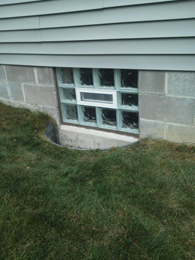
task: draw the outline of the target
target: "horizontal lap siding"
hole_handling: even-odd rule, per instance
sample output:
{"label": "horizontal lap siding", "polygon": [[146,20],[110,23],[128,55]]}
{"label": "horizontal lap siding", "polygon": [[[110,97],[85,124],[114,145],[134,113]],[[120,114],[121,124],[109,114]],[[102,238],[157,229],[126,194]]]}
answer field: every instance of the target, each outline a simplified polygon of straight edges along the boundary
{"label": "horizontal lap siding", "polygon": [[[4,31],[0,33],[0,42],[47,42],[78,41],[104,40],[123,39],[135,39],[142,38],[140,39],[151,38],[159,38],[182,37],[193,37],[195,34],[195,19],[188,19],[190,20],[168,21],[155,22],[135,23],[128,23],[90,26],[78,27],[60,28],[33,30],[11,31]],[[87,48],[87,42],[86,45]]]}
{"label": "horizontal lap siding", "polygon": [[47,1],[31,3],[16,5],[4,6],[0,8],[0,17],[3,18],[22,17],[26,16],[43,15],[59,13],[68,12],[74,12],[87,10],[100,9],[104,6],[102,6],[102,1],[100,0],[56,0],[58,1],[55,0],[51,1]]}
{"label": "horizontal lap siding", "polygon": [[86,42],[77,42],[47,43],[23,43],[9,44],[11,43],[0,44],[0,53],[24,54],[28,54],[30,49],[31,54],[51,54],[64,55],[62,54],[71,55],[80,55],[84,54],[89,55],[95,55],[103,54],[107,55],[126,54],[126,55],[131,54],[169,54],[195,54],[195,38],[189,38],[185,39],[181,38],[175,39],[160,39],[128,40],[98,41],[91,41],[87,43],[87,49],[86,46]]}
{"label": "horizontal lap siding", "polygon": [[117,68],[126,69],[124,68],[143,70],[178,70],[183,71],[183,66],[185,63],[185,70],[190,71],[195,71],[195,60],[193,55],[95,55],[97,56],[91,55],[54,55],[0,55],[0,59],[3,64],[13,64],[17,65],[20,60],[20,64],[27,65],[35,66],[56,67],[69,67],[104,68]]}
{"label": "horizontal lap siding", "polygon": [[135,5],[148,4],[155,3],[168,2],[179,1],[177,0],[119,0],[121,1],[117,0],[103,0],[103,6],[106,7],[115,7],[122,6],[127,5],[125,6],[131,5]]}
{"label": "horizontal lap siding", "polygon": [[[154,3],[158,2],[160,1],[156,0],[139,0],[139,2],[136,0],[120,0],[120,2],[117,1],[119,0],[104,0],[102,5],[105,6],[113,6],[128,5],[139,4],[143,4]],[[0,0],[0,5],[9,5],[13,4],[24,3],[40,1],[53,1],[51,0]],[[159,0],[161,1],[159,2],[165,2],[176,1],[178,0]],[[60,0],[55,0],[58,1]],[[66,1],[68,0],[63,0]],[[101,1],[103,0],[98,0]]]}
{"label": "horizontal lap siding", "polygon": [[108,24],[112,24],[128,22],[130,23],[133,22],[158,21],[178,19],[194,18],[195,2],[191,2],[187,5],[184,1],[176,5],[173,3],[169,3],[169,10],[167,13],[167,7],[165,4],[151,5],[130,6],[124,7],[114,8],[95,11],[83,13],[76,13],[45,16],[40,17],[40,27],[45,28],[73,26],[89,25]]}
{"label": "horizontal lap siding", "polygon": [[25,3],[16,5],[4,6],[2,5],[0,9],[0,18],[6,18],[19,17],[39,15],[45,15],[58,13],[79,12],[77,11],[93,10],[114,7],[121,6],[138,5],[158,2],[173,2],[173,0],[163,0],[159,1],[153,0],[155,1],[149,0],[140,0],[136,1],[126,0],[120,0],[120,3],[114,3],[113,5],[113,0],[106,0],[108,1],[102,0],[54,0],[50,1],[46,0],[47,1],[41,1],[29,3]]}
{"label": "horizontal lap siding", "polygon": [[9,5],[19,3],[36,2],[39,1],[45,1],[43,0],[16,0],[18,1],[14,0],[0,0],[0,6],[3,5],[1,6],[5,5]]}
{"label": "horizontal lap siding", "polygon": [[22,0],[18,1],[19,4],[11,4],[15,1],[7,0],[6,5],[3,5],[6,1],[0,0],[0,64],[11,64],[45,66],[74,66],[89,67],[106,67],[143,69],[182,70],[195,70],[195,16],[194,12],[195,8],[195,1],[180,1],[132,0],[74,0],[26,1]]}
{"label": "horizontal lap siding", "polygon": [[169,3],[168,8],[169,9],[167,12],[167,7],[164,3],[155,5],[147,5],[131,6],[115,8],[83,12],[69,13],[53,15],[19,18],[11,19],[0,19],[0,30],[18,30],[46,28],[72,27],[76,26],[97,25],[110,24],[139,22],[156,21],[174,20],[187,19],[194,18],[195,1],[189,1],[187,5],[184,0],[184,2],[173,3]]}
{"label": "horizontal lap siding", "polygon": [[21,30],[35,29],[39,29],[40,27],[40,21],[39,17],[30,17],[26,18],[16,18],[4,19],[0,19],[0,35],[2,31],[6,31]]}

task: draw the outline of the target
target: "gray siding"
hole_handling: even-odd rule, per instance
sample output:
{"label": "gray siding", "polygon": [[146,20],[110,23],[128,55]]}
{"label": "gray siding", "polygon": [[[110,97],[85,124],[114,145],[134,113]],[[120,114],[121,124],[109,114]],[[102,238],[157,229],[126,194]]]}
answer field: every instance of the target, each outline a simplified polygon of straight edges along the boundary
{"label": "gray siding", "polygon": [[[84,41],[59,42],[55,43],[51,42],[49,43],[45,42],[41,44],[39,43],[14,43],[16,44],[9,43],[5,43],[0,45],[0,50],[4,53],[8,53],[12,54],[16,53],[23,54],[28,54],[30,49],[31,54],[43,54],[74,55],[86,54],[87,55],[93,55],[94,53],[97,55],[102,54],[108,55],[129,54],[133,55],[134,54],[182,54],[194,54],[195,38],[189,38],[185,39],[181,38],[175,38],[177,39],[170,38],[172,39],[144,39],[124,40],[100,41],[89,41],[86,49],[86,42]],[[120,46],[120,48],[117,47]]]}
{"label": "gray siding", "polygon": [[5,5],[15,4],[22,3],[32,2],[41,1],[45,1],[43,0],[16,0],[18,1],[14,0],[1,0],[0,2],[0,6]]}
{"label": "gray siding", "polygon": [[60,67],[62,66],[85,67],[125,68],[149,70],[172,70],[195,71],[195,1],[181,0],[182,1],[164,0],[92,0],[53,0],[47,1],[31,0],[0,0],[0,64],[7,64]]}

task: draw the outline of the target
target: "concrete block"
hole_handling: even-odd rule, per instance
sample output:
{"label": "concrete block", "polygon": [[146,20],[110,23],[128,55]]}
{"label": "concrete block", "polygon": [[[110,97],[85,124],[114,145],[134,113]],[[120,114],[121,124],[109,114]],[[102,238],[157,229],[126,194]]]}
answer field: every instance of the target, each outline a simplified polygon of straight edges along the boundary
{"label": "concrete block", "polygon": [[0,65],[0,81],[7,79],[6,78],[4,69],[3,65]]}
{"label": "concrete block", "polygon": [[181,124],[186,124],[193,125],[194,123],[195,103],[195,99],[191,98],[181,98],[165,96],[151,95],[141,94],[139,95],[140,101],[139,100],[140,112],[140,118],[145,119],[157,121],[164,121]]}
{"label": "concrete block", "polygon": [[186,143],[195,144],[195,126],[180,125],[176,124],[167,124],[167,140],[180,143]]}
{"label": "concrete block", "polygon": [[7,83],[4,81],[0,81],[0,99],[5,99],[9,100],[10,98],[7,86]]}
{"label": "concrete block", "polygon": [[5,66],[7,77],[8,81],[19,83],[36,83],[35,78],[34,71],[33,67],[15,66]]}
{"label": "concrete block", "polygon": [[38,84],[47,85],[54,85],[53,73],[53,69],[51,68],[44,68],[38,67],[37,70]]}
{"label": "concrete block", "polygon": [[16,83],[12,82],[11,82],[6,83],[8,84],[10,90],[11,96],[11,98],[15,101],[20,101],[24,102],[23,92],[22,91],[21,84]]}
{"label": "concrete block", "polygon": [[139,74],[139,91],[145,93],[164,94],[165,94],[166,72],[146,71],[140,71]]}
{"label": "concrete block", "polygon": [[167,116],[166,113],[166,101],[165,96],[156,95],[152,95],[140,94],[139,97],[139,111],[140,118],[144,119],[160,121],[165,121]]}
{"label": "concrete block", "polygon": [[41,86],[25,84],[23,84],[24,93],[25,93],[26,102],[31,104],[43,106],[47,106],[56,107],[58,106],[57,97],[55,89],[55,87]]}
{"label": "concrete block", "polygon": [[146,138],[148,137],[154,139],[163,139],[164,137],[164,123],[160,122],[148,121],[149,120],[140,119],[140,138]]}
{"label": "concrete block", "polygon": [[184,96],[195,97],[195,72],[169,72],[168,75],[168,94],[178,96]]}
{"label": "concrete block", "polygon": [[166,101],[165,108],[161,108],[164,109],[166,112],[166,118],[167,122],[169,122],[181,124],[187,124],[192,125],[194,124],[195,104],[195,99],[191,98],[182,98],[170,97],[166,97]]}

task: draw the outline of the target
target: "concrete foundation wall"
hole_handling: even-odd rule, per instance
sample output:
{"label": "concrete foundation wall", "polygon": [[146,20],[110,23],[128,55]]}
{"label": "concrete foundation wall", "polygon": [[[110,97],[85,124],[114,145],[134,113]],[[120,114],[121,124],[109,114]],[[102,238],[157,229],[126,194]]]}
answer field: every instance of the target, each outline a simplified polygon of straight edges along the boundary
{"label": "concrete foundation wall", "polygon": [[20,106],[28,108],[32,110],[39,110],[47,113],[53,117],[58,124],[60,124],[59,115],[59,109],[57,97],[57,87],[55,81],[53,68],[32,67],[18,66],[8,66],[0,65],[0,101],[9,104],[13,106]]}
{"label": "concrete foundation wall", "polygon": [[79,128],[75,126],[63,125],[60,129],[59,134],[59,138],[60,142],[62,145],[66,145],[71,148],[86,149],[108,149],[112,147],[123,147],[129,145],[138,141],[138,138],[137,138],[130,136],[123,135],[115,133],[106,132],[101,129],[102,130],[87,129],[83,127],[79,127]]}
{"label": "concrete foundation wall", "polygon": [[140,137],[143,138],[149,137],[157,139],[163,139],[180,143],[184,142],[187,143],[195,143],[195,72],[167,72],[141,71],[139,74],[139,87],[140,95],[139,93],[140,116]]}
{"label": "concrete foundation wall", "polygon": [[[183,72],[139,71],[139,96],[140,138],[145,138],[149,137],[155,139],[162,139],[180,143],[191,143],[195,144],[195,72]],[[59,106],[57,96],[57,88],[54,73],[54,69],[50,68],[16,66],[0,65],[0,101],[16,106],[21,106],[35,110],[39,110],[47,113],[53,117],[60,126]],[[61,142],[70,145],[70,140],[76,140],[74,134],[69,131],[69,135],[67,135],[68,131],[63,130],[60,132]],[[96,143],[96,139],[98,144],[100,143],[100,136],[94,139],[92,135],[92,141],[88,142]],[[80,148],[80,141],[85,139],[83,134],[78,143]],[[112,141],[114,146],[119,140]],[[122,140],[120,140],[120,145],[124,145]],[[63,134],[67,138],[63,139]],[[77,131],[76,136],[79,136]]]}

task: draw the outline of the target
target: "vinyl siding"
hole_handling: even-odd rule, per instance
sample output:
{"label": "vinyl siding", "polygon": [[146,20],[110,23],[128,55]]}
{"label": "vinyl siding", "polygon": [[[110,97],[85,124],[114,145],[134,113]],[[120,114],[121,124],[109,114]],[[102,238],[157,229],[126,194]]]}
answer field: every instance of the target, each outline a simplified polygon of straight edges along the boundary
{"label": "vinyl siding", "polygon": [[69,0],[29,1],[19,0],[15,1],[9,0],[0,0],[0,64],[7,64],[37,66],[66,67],[72,66],[77,67],[125,68],[155,70],[172,70],[195,71],[195,1],[180,1],[130,0]]}
{"label": "vinyl siding", "polygon": [[0,59],[2,64],[23,65],[39,66],[50,67],[50,66],[57,67],[75,67],[106,68],[116,68],[126,69],[124,68],[143,70],[169,70],[182,71],[184,66],[186,71],[195,71],[194,60],[193,55],[73,55],[17,55],[12,54],[8,55],[0,55]]}
{"label": "vinyl siding", "polygon": [[41,1],[45,1],[43,0],[16,0],[18,1],[14,0],[1,0],[0,2],[0,6],[3,5],[8,5],[22,3],[32,2]]}
{"label": "vinyl siding", "polygon": [[[89,55],[93,55],[95,50],[96,55],[111,55],[109,54],[115,55],[122,54],[124,55],[129,54],[133,55],[134,54],[148,54],[171,54],[194,54],[195,38],[189,38],[185,39],[181,38],[177,38],[175,39],[146,39],[124,40],[102,41],[88,41],[88,46],[86,49],[86,42],[83,41],[75,42],[42,43],[14,43],[16,44],[9,43],[1,44],[0,49],[2,53],[6,53],[15,54],[15,53],[22,54],[28,54],[30,49],[31,54],[36,54],[69,55],[79,55],[84,54]],[[120,48],[117,47],[120,45]]]}

